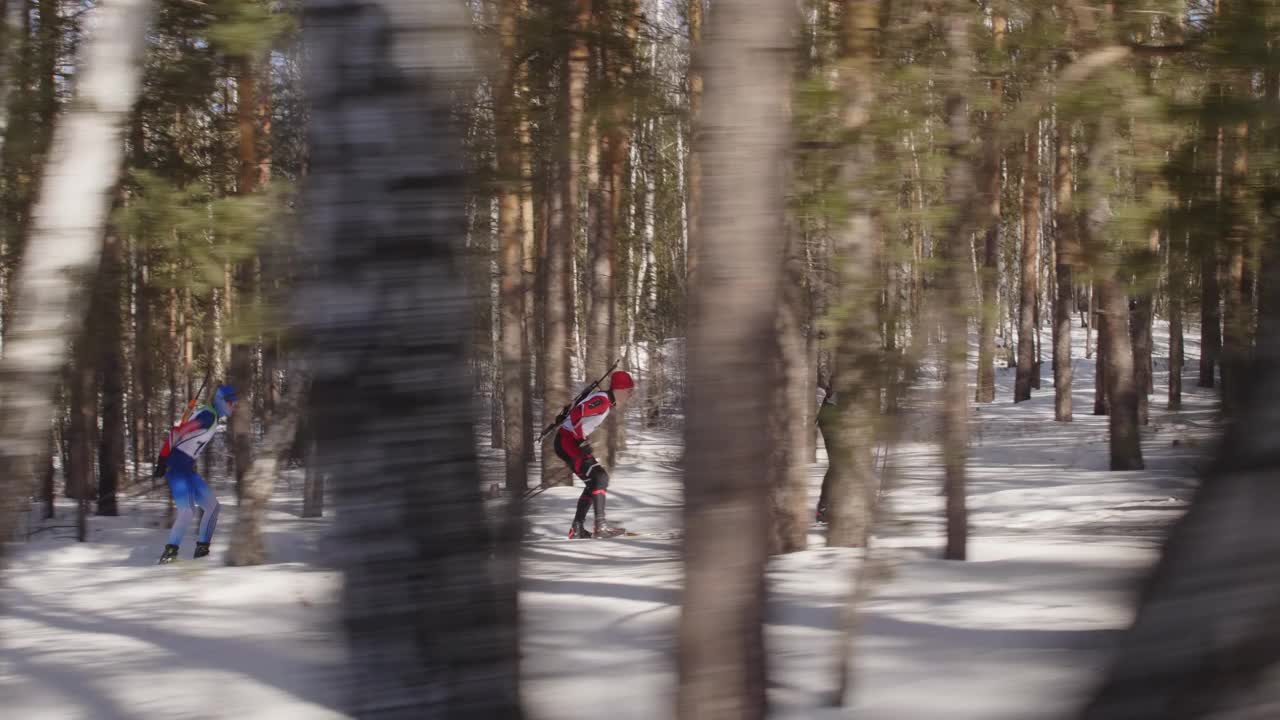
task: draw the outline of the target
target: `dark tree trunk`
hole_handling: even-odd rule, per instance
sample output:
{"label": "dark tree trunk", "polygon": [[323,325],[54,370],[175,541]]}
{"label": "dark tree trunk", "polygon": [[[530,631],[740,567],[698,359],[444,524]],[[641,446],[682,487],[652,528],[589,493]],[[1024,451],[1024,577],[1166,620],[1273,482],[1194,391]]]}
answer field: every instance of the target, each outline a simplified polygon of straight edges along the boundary
{"label": "dark tree trunk", "polygon": [[[1003,73],[998,72],[991,82],[992,99],[996,108],[989,113],[984,144],[984,168],[986,201],[988,206],[987,226],[984,233],[984,247],[981,281],[981,299],[978,364],[975,401],[979,403],[989,403],[995,401],[995,335],[1000,313],[999,284],[1000,230],[1002,222],[1002,156],[999,140],[1000,109],[1003,103]],[[1002,56],[1007,28],[1007,18],[997,10],[992,17],[994,53],[998,60]]]}
{"label": "dark tree trunk", "polygon": [[1185,364],[1183,316],[1183,301],[1181,295],[1182,287],[1180,282],[1178,289],[1171,291],[1169,299],[1169,366],[1168,389],[1168,410],[1175,411],[1180,410],[1182,405],[1182,376]]}
{"label": "dark tree trunk", "polygon": [[70,409],[69,437],[68,442],[70,450],[66,489],[67,496],[80,501],[81,512],[95,496],[96,480],[94,468],[96,455],[96,444],[98,415],[96,373],[94,362],[95,342],[90,329],[85,327],[76,343],[69,395]]}
{"label": "dark tree trunk", "polygon": [[470,386],[466,378],[471,299],[461,278],[465,188],[463,135],[453,121],[453,98],[472,92],[466,48],[471,25],[461,4],[389,0],[356,3],[350,0],[308,1],[304,17],[310,62],[307,88],[312,122],[306,241],[317,271],[299,294],[300,331],[314,354],[311,420],[319,450],[317,470],[332,476],[337,513],[336,538],[345,579],[342,611],[348,642],[347,712],[359,718],[435,718],[505,720],[521,717],[516,649],[515,548],[490,542],[476,461]]}
{"label": "dark tree trunk", "polygon": [[[606,217],[602,231],[609,234],[607,243],[613,255],[611,262],[613,301],[609,304],[606,358],[611,362],[619,356],[620,330],[623,314],[617,295],[620,277],[624,277],[622,265],[619,260],[619,238],[627,210],[623,203],[626,186],[627,162],[632,145],[635,128],[634,116],[629,102],[615,98],[612,121],[608,137],[607,167],[603,169],[607,182]],[[629,0],[624,5],[628,11],[625,29],[625,43],[613,55],[609,70],[613,77],[611,83],[622,98],[629,98],[628,91],[633,82],[639,18],[633,1]],[[618,458],[625,441],[625,416],[620,414],[608,420],[608,457]]]}
{"label": "dark tree trunk", "polygon": [[[1223,411],[1233,415],[1243,401],[1247,386],[1238,379],[1247,369],[1250,351],[1250,327],[1252,323],[1252,308],[1247,296],[1246,277],[1246,248],[1252,232],[1251,206],[1248,197],[1248,121],[1236,122],[1228,135],[1227,156],[1230,166],[1226,182],[1226,195],[1225,202],[1228,220],[1225,236],[1226,244],[1225,292],[1223,336],[1221,363]],[[1233,95],[1242,99],[1253,95],[1249,78],[1242,77],[1234,83]]]}
{"label": "dark tree trunk", "polygon": [[1055,395],[1055,421],[1071,422],[1073,417],[1072,398],[1073,367],[1071,358],[1073,293],[1073,269],[1080,261],[1080,256],[1073,203],[1073,183],[1071,143],[1071,124],[1060,120],[1056,129],[1055,200],[1057,235],[1055,249],[1056,295],[1054,307],[1055,326],[1053,356]]}
{"label": "dark tree trunk", "polygon": [[1103,315],[1102,331],[1105,335],[1105,350],[1107,358],[1106,384],[1110,405],[1109,421],[1111,470],[1137,470],[1143,467],[1139,433],[1138,390],[1134,370],[1134,359],[1128,326],[1129,313],[1127,299],[1112,275],[1098,279]]}
{"label": "dark tree trunk", "polygon": [[[1110,400],[1108,379],[1108,354],[1106,344],[1107,338],[1104,325],[1106,320],[1100,307],[1095,307],[1094,318],[1094,324],[1098,331],[1095,352],[1095,397],[1093,414],[1101,416],[1110,414]],[[1094,285],[1095,305],[1100,305],[1100,289],[1096,280]]]}
{"label": "dark tree trunk", "polygon": [[1093,358],[1094,353],[1094,331],[1097,319],[1096,310],[1096,302],[1094,285],[1090,283],[1087,293],[1087,307],[1084,326],[1086,330],[1085,357],[1087,359]]}
{"label": "dark tree trunk", "polygon": [[[564,132],[559,141],[554,162],[556,173],[550,218],[544,348],[546,360],[543,424],[551,424],[558,412],[574,397],[571,386],[572,326],[574,315],[572,262],[578,223],[580,145],[585,109],[585,98],[589,53],[587,39],[591,17],[591,0],[569,0],[569,10],[574,24],[563,67],[559,103]],[[553,443],[557,433],[551,432],[542,445],[542,486],[571,485],[573,477],[554,453]]]}
{"label": "dark tree trunk", "polygon": [[[1147,288],[1140,291],[1131,303],[1130,322],[1130,332],[1133,354],[1135,390],[1137,397],[1137,407],[1138,421],[1140,425],[1149,425],[1149,396],[1154,390],[1154,373],[1153,358],[1154,346],[1153,329],[1155,293],[1154,288]],[[1160,228],[1151,229],[1149,245],[1142,259],[1142,264],[1155,267],[1159,254]]]}
{"label": "dark tree trunk", "polygon": [[[230,417],[229,428],[234,460],[237,498],[244,499],[244,483],[247,472],[253,462],[253,414],[255,406],[253,347],[249,339],[243,338],[231,346],[228,380],[239,396],[239,410]],[[245,196],[256,192],[260,176],[259,157],[257,146],[257,123],[258,96],[256,70],[251,59],[242,56],[236,60],[237,72],[236,79],[238,94],[237,114],[240,161],[237,194]],[[256,300],[257,282],[252,259],[236,262],[233,275],[237,312],[242,318]],[[210,382],[215,388],[220,379],[214,377]],[[221,353],[219,346],[215,351]]]}
{"label": "dark tree trunk", "polygon": [[1153,336],[1152,329],[1154,297],[1151,292],[1144,292],[1134,299],[1130,316],[1130,334],[1133,352],[1135,390],[1137,403],[1138,424],[1143,425],[1149,424],[1149,396],[1153,373]]}
{"label": "dark tree trunk", "polygon": [[123,319],[121,306],[124,266],[123,241],[113,234],[107,234],[98,280],[98,299],[93,310],[96,317],[97,364],[98,380],[101,390],[102,431],[98,447],[98,460],[97,515],[113,516],[118,514],[116,492],[123,485],[125,466],[125,423],[123,381],[124,369],[121,359],[124,355]]}
{"label": "dark tree trunk", "polygon": [[170,288],[168,295],[168,323],[169,353],[166,365],[167,370],[169,395],[168,400],[167,413],[162,424],[162,431],[167,432],[172,424],[177,418],[177,410],[179,399],[178,369],[181,357],[182,345],[180,331],[178,294],[176,288]]}
{"label": "dark tree trunk", "polygon": [[[136,292],[134,364],[134,383],[136,395],[131,399],[134,409],[134,429],[136,450],[141,456],[139,460],[150,460],[155,457],[154,436],[154,424],[152,415],[153,385],[156,381],[153,360],[153,344],[155,337],[152,328],[152,291],[150,287],[149,262],[149,253],[138,247],[134,278]],[[139,461],[134,467],[139,479],[145,477],[143,467]]]}
{"label": "dark tree trunk", "polygon": [[[968,291],[972,279],[968,270],[967,240],[973,221],[974,186],[966,150],[970,142],[967,109],[962,82],[957,80],[948,90],[945,102],[947,121],[947,151],[950,161],[945,184],[948,202],[955,212],[942,242],[945,278],[941,292],[943,323],[945,336],[942,423],[942,445],[945,480],[947,537],[944,559],[965,560],[967,556],[968,519],[966,499],[966,474],[969,410],[967,405]],[[947,11],[945,34],[955,77],[962,78],[972,71],[973,58],[970,43],[970,21],[966,6],[956,1]]]}
{"label": "dark tree trunk", "polygon": [[1118,249],[1110,244],[1103,233],[1112,214],[1104,191],[1115,166],[1115,120],[1105,115],[1092,125],[1088,180],[1092,199],[1087,221],[1083,225],[1083,242],[1094,259],[1094,275],[1101,321],[1098,358],[1109,408],[1110,464],[1112,470],[1134,470],[1143,468],[1138,419],[1138,389],[1135,385],[1134,358],[1129,329],[1129,304],[1119,280],[1121,262]]}
{"label": "dark tree trunk", "polygon": [[1017,351],[1018,357],[1015,384],[1014,402],[1029,401],[1034,384],[1033,373],[1038,371],[1036,363],[1035,339],[1037,328],[1035,311],[1039,290],[1039,272],[1037,258],[1039,224],[1039,145],[1038,132],[1030,132],[1026,137],[1023,202],[1018,347]]}
{"label": "dark tree trunk", "polygon": [[49,447],[42,472],[41,498],[43,503],[43,509],[42,518],[46,520],[54,518],[56,498],[55,485],[56,473],[54,461],[59,452],[58,434],[57,430],[50,430]]}
{"label": "dark tree trunk", "polygon": [[314,440],[308,431],[305,443],[305,467],[303,504],[302,517],[307,518],[323,517],[324,511],[325,488],[324,475],[317,466],[317,448]]}
{"label": "dark tree trunk", "polygon": [[1080,717],[1084,720],[1165,720],[1169,718],[1248,718],[1269,716],[1277,693],[1274,669],[1280,662],[1280,567],[1274,561],[1280,550],[1280,525],[1273,521],[1280,508],[1276,447],[1280,439],[1280,338],[1259,334],[1259,357],[1247,381],[1251,390],[1236,422],[1229,424],[1216,460],[1205,474],[1188,512],[1171,530],[1158,563],[1144,587],[1136,617],[1122,641],[1105,679]]}
{"label": "dark tree trunk", "polygon": [[1221,346],[1219,266],[1217,243],[1212,237],[1207,237],[1201,260],[1201,347],[1198,386],[1208,388],[1215,387],[1215,373]]}
{"label": "dark tree trunk", "polygon": [[528,62],[522,62],[517,68],[517,96],[519,103],[517,114],[520,168],[520,198],[521,218],[523,314],[522,321],[525,335],[522,362],[522,415],[521,424],[525,433],[521,444],[524,449],[527,475],[527,464],[535,460],[535,433],[539,431],[535,426],[533,409],[535,374],[534,362],[540,343],[538,329],[542,315],[538,290],[538,263],[537,224],[535,217],[533,154],[529,102],[530,92]]}

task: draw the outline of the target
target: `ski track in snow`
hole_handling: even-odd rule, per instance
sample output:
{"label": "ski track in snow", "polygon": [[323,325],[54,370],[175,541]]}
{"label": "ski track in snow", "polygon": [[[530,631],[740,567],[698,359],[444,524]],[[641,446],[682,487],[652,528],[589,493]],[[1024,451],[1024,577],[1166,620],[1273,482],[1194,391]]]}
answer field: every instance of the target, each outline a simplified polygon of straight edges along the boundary
{"label": "ski track in snow", "polygon": [[[1179,517],[1213,441],[1216,406],[1212,391],[1194,387],[1195,337],[1188,331],[1184,411],[1165,412],[1166,342],[1159,326],[1151,426],[1143,430],[1144,472],[1107,472],[1106,418],[1092,416],[1093,361],[1083,359],[1083,332],[1075,329],[1074,423],[1053,423],[1052,371],[1046,358],[1043,386],[1028,403],[1011,404],[1013,370],[999,368],[997,401],[975,409],[969,463],[970,561],[939,561],[944,529],[935,423],[927,416],[939,383],[929,368],[911,399],[904,442],[891,456],[895,475],[874,550],[885,570],[862,614],[850,701],[859,718],[893,720],[1019,720],[1067,717],[1079,704],[1105,665],[1108,650],[1131,618],[1133,596],[1169,523]],[[165,541],[162,497],[125,499],[118,518],[91,518],[92,544],[72,541],[74,507],[64,503],[58,518],[13,551],[0,594],[0,690],[5,716],[24,719],[340,718],[343,653],[337,614],[338,573],[322,563],[328,519],[301,519],[301,476],[293,470],[280,481],[265,528],[271,562],[257,568],[231,568],[220,564],[234,520],[234,490],[225,482],[215,486],[224,506],[210,564],[192,563],[188,541],[178,566],[153,566]],[[673,716],[675,643],[681,590],[681,441],[678,429],[642,429],[632,417],[629,449],[611,475],[610,517],[641,536],[611,541],[564,541],[581,486],[547,489],[529,502],[521,598],[525,704],[532,718],[659,720]],[[823,548],[822,528],[811,528],[811,550],[771,560],[767,630],[774,718],[843,718],[849,711],[822,707],[833,685],[840,609],[862,551]],[[501,474],[500,456],[479,439],[487,489]],[[825,462],[823,451],[809,475],[815,505]]]}

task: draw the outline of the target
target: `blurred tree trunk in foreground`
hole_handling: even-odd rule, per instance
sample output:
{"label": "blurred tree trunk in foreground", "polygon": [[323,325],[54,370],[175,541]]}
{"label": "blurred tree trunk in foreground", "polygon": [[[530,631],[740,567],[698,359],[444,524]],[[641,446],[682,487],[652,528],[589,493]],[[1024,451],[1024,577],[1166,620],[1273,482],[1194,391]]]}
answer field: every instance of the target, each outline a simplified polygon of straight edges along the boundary
{"label": "blurred tree trunk in foreground", "polygon": [[1280,337],[1259,335],[1257,363],[1253,369],[1248,403],[1232,425],[1187,514],[1174,526],[1143,595],[1138,612],[1101,687],[1081,717],[1087,720],[1176,720],[1184,718],[1273,718],[1280,699],[1280,684],[1275,671],[1280,665],[1280,566],[1275,559],[1280,552],[1280,526],[1273,520],[1280,511],[1280,486],[1275,480],[1280,469],[1275,428],[1280,427]]}
{"label": "blurred tree trunk in foreground", "polygon": [[766,714],[766,676],[763,634],[768,533],[745,530],[769,528],[769,413],[772,389],[778,382],[776,364],[759,359],[772,356],[786,228],[784,194],[790,144],[790,119],[783,101],[792,90],[791,39],[794,10],[789,4],[754,0],[720,0],[709,15],[702,66],[706,89],[701,128],[695,131],[704,182],[699,236],[690,240],[697,248],[697,284],[692,288],[688,356],[688,416],[686,429],[685,588],[679,634],[677,716],[682,720],[761,720]]}
{"label": "blurred tree trunk in foreground", "polygon": [[36,458],[47,449],[55,390],[67,357],[71,334],[82,325],[86,280],[97,268],[105,225],[124,152],[124,131],[139,87],[141,58],[150,8],[148,0],[112,0],[97,9],[97,30],[85,44],[75,101],[55,131],[23,263],[16,274],[9,313],[13,326],[6,329],[4,357],[0,366],[0,444],[0,546],[11,537],[18,504],[27,498]]}
{"label": "blurred tree trunk in foreground", "polygon": [[304,18],[310,59],[306,86],[312,107],[306,252],[315,274],[303,281],[298,298],[301,330],[308,347],[313,375],[310,424],[316,434],[319,470],[332,479],[337,508],[335,558],[345,575],[343,614],[349,645],[346,711],[359,718],[433,718],[501,720],[520,717],[516,649],[515,562],[493,548],[484,511],[472,427],[471,384],[466,377],[471,304],[459,265],[465,232],[463,136],[450,106],[471,82],[470,21],[460,2],[409,0],[307,0]]}

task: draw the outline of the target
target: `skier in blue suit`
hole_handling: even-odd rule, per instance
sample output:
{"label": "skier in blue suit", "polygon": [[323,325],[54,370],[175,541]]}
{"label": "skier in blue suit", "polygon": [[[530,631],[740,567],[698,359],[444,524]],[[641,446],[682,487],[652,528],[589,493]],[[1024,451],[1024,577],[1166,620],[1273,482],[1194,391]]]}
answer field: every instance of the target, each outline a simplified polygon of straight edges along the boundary
{"label": "skier in blue suit", "polygon": [[177,510],[175,520],[159,564],[167,564],[176,561],[181,542],[198,506],[204,511],[193,559],[208,556],[210,542],[216,526],[220,505],[205,481],[195,470],[195,460],[216,435],[218,419],[231,417],[237,402],[236,393],[230,385],[222,385],[215,391],[211,403],[198,407],[189,420],[173,428],[169,433],[162,448],[153,473],[155,477],[165,477],[170,487]]}

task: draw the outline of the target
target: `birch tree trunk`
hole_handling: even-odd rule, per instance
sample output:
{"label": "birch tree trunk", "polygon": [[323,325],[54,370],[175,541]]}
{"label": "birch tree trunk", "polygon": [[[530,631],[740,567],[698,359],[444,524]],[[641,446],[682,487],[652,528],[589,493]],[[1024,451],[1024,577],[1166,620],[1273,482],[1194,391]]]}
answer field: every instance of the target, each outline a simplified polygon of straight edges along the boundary
{"label": "birch tree trunk", "polygon": [[0,366],[0,438],[0,541],[11,538],[15,525],[14,502],[26,497],[34,459],[47,448],[47,434],[53,411],[54,390],[67,355],[68,337],[82,324],[85,277],[94,271],[101,250],[102,234],[124,152],[124,134],[140,81],[140,67],[150,6],[146,0],[109,0],[93,11],[98,14],[98,29],[85,41],[75,100],[54,131],[51,153],[37,202],[25,259],[17,273],[11,299],[11,327],[6,327],[5,354]]}
{"label": "birch tree trunk", "polygon": [[303,282],[297,297],[300,335],[307,341],[313,378],[309,420],[317,435],[318,469],[333,478],[338,559],[345,576],[342,612],[348,639],[347,713],[359,718],[519,719],[514,550],[490,542],[475,454],[471,393],[466,377],[471,307],[461,268],[466,219],[463,134],[454,122],[453,99],[471,94],[471,23],[460,2],[309,0],[304,14],[309,56],[307,90],[312,109],[305,245],[316,273]]}

